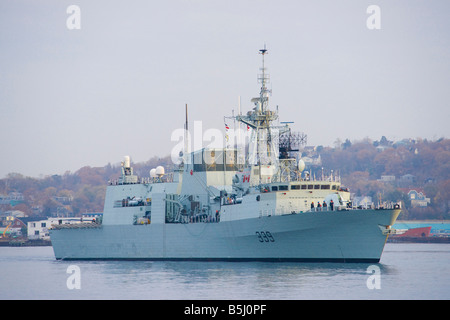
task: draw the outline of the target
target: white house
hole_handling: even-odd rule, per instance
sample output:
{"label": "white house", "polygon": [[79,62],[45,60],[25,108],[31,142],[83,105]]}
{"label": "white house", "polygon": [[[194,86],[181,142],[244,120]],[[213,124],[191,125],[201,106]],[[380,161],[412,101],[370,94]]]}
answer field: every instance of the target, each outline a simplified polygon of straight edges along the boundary
{"label": "white house", "polygon": [[54,224],[71,224],[85,222],[91,222],[101,218],[104,213],[86,213],[82,215],[82,218],[76,217],[69,217],[65,218],[59,217],[49,217],[48,219],[28,222],[27,227],[28,231],[27,233],[28,239],[33,240],[39,239],[48,240],[50,239],[49,234],[49,228]]}
{"label": "white house", "polygon": [[410,190],[408,193],[409,198],[411,202],[411,206],[414,207],[427,207],[427,206],[430,202],[430,198],[428,198],[422,193],[424,192],[419,192],[415,190]]}
{"label": "white house", "polygon": [[28,222],[27,227],[28,231],[27,233],[28,239],[33,240],[41,239],[44,240],[50,240],[49,232],[49,228],[50,228],[52,224],[67,224],[78,223],[82,222],[80,218],[64,218],[53,217],[43,220]]}

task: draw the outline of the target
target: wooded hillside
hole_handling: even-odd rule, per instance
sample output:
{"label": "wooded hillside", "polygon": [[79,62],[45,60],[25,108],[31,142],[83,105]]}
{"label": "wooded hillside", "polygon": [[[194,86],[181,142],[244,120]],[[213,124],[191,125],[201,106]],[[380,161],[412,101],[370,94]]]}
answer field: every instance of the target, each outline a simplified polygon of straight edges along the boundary
{"label": "wooded hillside", "polygon": [[[321,155],[323,168],[337,169],[341,176],[343,184],[349,187],[358,196],[368,195],[375,199],[381,198],[383,200],[404,202],[404,209],[401,219],[450,219],[449,211],[450,193],[450,139],[440,139],[436,141],[431,141],[419,139],[415,140],[409,139],[394,143],[383,137],[380,141],[365,140],[352,143],[348,140],[335,148],[323,148],[317,152]],[[412,208],[406,194],[411,189],[423,192],[431,202],[426,208]],[[395,177],[393,181],[383,181],[383,176]]]}

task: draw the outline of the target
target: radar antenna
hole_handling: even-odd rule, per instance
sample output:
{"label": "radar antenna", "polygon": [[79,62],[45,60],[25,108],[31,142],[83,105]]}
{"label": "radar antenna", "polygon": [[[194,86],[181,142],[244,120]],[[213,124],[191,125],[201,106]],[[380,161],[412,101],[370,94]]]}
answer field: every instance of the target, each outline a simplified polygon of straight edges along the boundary
{"label": "radar antenna", "polygon": [[279,147],[280,159],[287,159],[290,157],[289,154],[291,152],[298,152],[301,146],[306,145],[307,137],[306,133],[300,132],[292,132],[289,128],[289,130],[279,135]]}

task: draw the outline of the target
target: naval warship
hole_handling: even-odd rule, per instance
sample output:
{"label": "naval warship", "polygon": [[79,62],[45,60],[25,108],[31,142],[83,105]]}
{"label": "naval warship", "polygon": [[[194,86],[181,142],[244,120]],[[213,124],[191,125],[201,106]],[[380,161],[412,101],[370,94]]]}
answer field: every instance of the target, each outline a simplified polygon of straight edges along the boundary
{"label": "naval warship", "polygon": [[[75,260],[92,259],[171,260],[278,261],[313,262],[379,262],[388,236],[395,233],[393,226],[401,210],[399,205],[362,208],[352,206],[349,190],[341,185],[340,176],[331,174],[317,178],[305,168],[305,164],[290,142],[295,136],[287,122],[280,122],[278,118],[278,108],[271,110],[268,103],[271,92],[267,87],[269,79],[263,62],[268,50],[264,48],[258,52],[262,55],[262,73],[258,77],[261,84],[259,96],[252,99],[254,106],[245,115],[240,112],[230,118],[250,131],[248,143],[245,147],[233,145],[220,148],[204,148],[192,151],[186,146],[172,172],[165,173],[166,169],[160,166],[150,171],[149,177],[142,178],[134,173],[128,155],[122,163],[121,176],[115,181],[110,181],[106,191],[103,217],[92,222],[53,225],[49,232],[56,259]],[[186,110],[186,131],[188,126]]]}

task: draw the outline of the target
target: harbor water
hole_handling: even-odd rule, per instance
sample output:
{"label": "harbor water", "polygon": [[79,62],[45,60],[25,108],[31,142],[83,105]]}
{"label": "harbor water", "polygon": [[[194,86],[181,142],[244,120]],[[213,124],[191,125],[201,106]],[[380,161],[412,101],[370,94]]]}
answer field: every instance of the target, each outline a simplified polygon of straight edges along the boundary
{"label": "harbor water", "polygon": [[450,299],[450,244],[387,243],[379,264],[351,263],[279,263],[257,262],[202,262],[128,261],[58,261],[54,259],[52,247],[0,247],[0,278],[1,282],[0,299],[4,300],[13,299],[118,299],[235,300],[243,299],[262,300],[341,299],[367,299],[371,300],[388,299]]}

